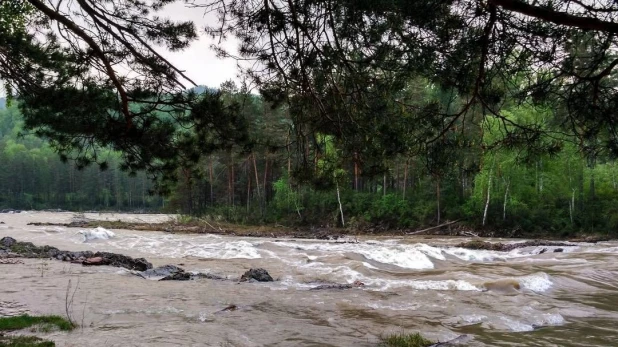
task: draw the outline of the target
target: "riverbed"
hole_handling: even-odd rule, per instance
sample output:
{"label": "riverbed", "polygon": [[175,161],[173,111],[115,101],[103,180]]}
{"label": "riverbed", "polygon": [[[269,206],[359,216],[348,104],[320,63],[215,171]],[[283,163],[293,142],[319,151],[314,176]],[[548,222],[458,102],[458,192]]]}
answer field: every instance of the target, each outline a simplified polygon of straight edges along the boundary
{"label": "riverbed", "polygon": [[[156,266],[174,264],[190,271],[219,275],[229,280],[148,281],[124,269],[104,266],[90,267],[53,260],[23,259],[21,264],[0,264],[0,314],[64,314],[70,300],[69,313],[81,327],[70,333],[54,332],[42,335],[62,346],[375,346],[382,334],[420,332],[429,339],[442,342],[465,334],[473,337],[470,346],[615,346],[618,335],[618,242],[600,242],[596,244],[575,244],[571,247],[530,247],[504,252],[466,250],[455,246],[469,239],[419,236],[361,237],[345,240],[299,240],[283,238],[252,238],[203,234],[197,235],[125,230],[113,230],[116,237],[86,241],[79,229],[54,226],[30,226],[30,222],[68,223],[77,216],[73,213],[26,212],[0,215],[0,235],[71,251],[108,251],[147,259]],[[163,215],[96,214],[84,214],[88,219],[140,222],[163,222],[171,217]],[[266,268],[276,281],[267,283],[240,283],[236,280],[249,268]],[[312,290],[316,286],[327,284],[352,284],[356,280],[365,284],[360,288]],[[491,283],[517,283],[519,288],[492,288]],[[522,240],[482,239],[486,241],[517,242]]]}

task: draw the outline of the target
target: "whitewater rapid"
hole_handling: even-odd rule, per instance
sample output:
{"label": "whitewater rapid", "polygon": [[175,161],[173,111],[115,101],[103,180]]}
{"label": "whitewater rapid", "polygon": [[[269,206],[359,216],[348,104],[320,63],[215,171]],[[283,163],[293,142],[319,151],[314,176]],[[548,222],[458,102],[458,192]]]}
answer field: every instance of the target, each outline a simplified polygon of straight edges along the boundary
{"label": "whitewater rapid", "polygon": [[[132,323],[122,333],[128,338],[140,340],[145,332],[133,331],[147,322],[153,325],[144,329],[151,334],[159,334],[157,318],[168,317],[190,331],[200,325],[208,331],[231,329],[227,335],[215,337],[212,344],[225,343],[242,346],[281,345],[310,345],[326,343],[322,333],[329,332],[335,346],[360,345],[368,341],[375,341],[384,331],[403,330],[423,331],[430,338],[444,340],[466,333],[475,336],[476,345],[485,345],[499,333],[505,334],[504,341],[518,341],[517,345],[535,345],[522,332],[543,331],[543,337],[555,344],[569,346],[562,327],[591,329],[587,325],[592,319],[600,319],[607,324],[618,323],[616,310],[604,304],[609,298],[618,298],[618,243],[608,242],[596,244],[574,244],[554,253],[555,247],[526,247],[507,252],[472,250],[455,247],[465,239],[405,237],[393,238],[360,238],[332,241],[234,237],[207,234],[193,235],[142,231],[70,228],[54,226],[30,226],[28,222],[68,222],[75,216],[70,213],[31,213],[0,216],[0,237],[7,236],[41,245],[45,244],[68,250],[87,250],[108,251],[147,258],[156,265],[172,264],[180,265],[189,271],[208,272],[233,280],[250,267],[265,267],[276,280],[272,283],[256,285],[200,280],[189,283],[153,284],[133,278],[127,271],[114,268],[84,268],[73,266],[71,270],[84,274],[79,279],[90,286],[107,285],[118,289],[105,295],[85,310],[93,321],[99,319],[114,325],[124,320]],[[54,262],[47,265],[57,282],[49,283],[37,278],[36,282],[48,289],[32,292],[33,299],[24,299],[15,293],[2,293],[36,312],[45,297],[58,295],[58,306],[62,307],[62,291],[67,289],[60,268],[65,264]],[[163,221],[170,216],[158,215],[86,214],[89,219]],[[360,280],[366,286],[347,290],[309,290],[320,284],[347,284]],[[232,324],[224,315],[214,314],[223,304],[238,304],[239,312],[228,314],[238,319]],[[97,341],[117,338],[94,323],[91,332]],[[264,337],[259,331],[272,328],[273,323],[283,325],[277,336]],[[2,279],[18,287],[27,285],[32,278],[23,283],[15,275],[7,274]],[[495,290],[493,283],[516,283],[517,287]],[[614,335],[595,332],[591,332],[599,342]],[[58,335],[55,340],[61,345],[76,339]],[[20,271],[36,268],[36,261],[28,261]],[[199,335],[190,335],[189,340],[198,344]],[[239,340],[230,335],[247,337]]]}

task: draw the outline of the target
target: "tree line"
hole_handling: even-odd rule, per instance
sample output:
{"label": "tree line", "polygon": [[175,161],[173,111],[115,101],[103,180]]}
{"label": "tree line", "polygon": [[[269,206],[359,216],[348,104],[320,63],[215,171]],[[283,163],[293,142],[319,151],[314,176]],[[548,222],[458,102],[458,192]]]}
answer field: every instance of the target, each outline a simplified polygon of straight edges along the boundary
{"label": "tree line", "polygon": [[119,169],[120,158],[117,153],[109,153],[110,169],[103,171],[96,167],[90,167],[79,170],[75,162],[62,160],[46,141],[24,131],[22,116],[15,103],[5,108],[5,100],[0,97],[0,173],[0,209],[62,209],[83,211],[88,210],[104,210],[159,211],[164,204],[164,199],[157,195],[149,194],[153,184],[144,173],[137,173],[134,177]]}
{"label": "tree line", "polygon": [[[75,210],[98,209],[165,211],[207,216],[236,223],[282,223],[288,225],[332,226],[375,229],[420,228],[460,219],[469,226],[509,231],[513,234],[544,231],[565,234],[581,231],[614,232],[618,224],[618,167],[610,156],[599,153],[594,159],[576,143],[565,141],[557,153],[525,151],[518,147],[496,146],[504,135],[499,122],[470,123],[467,131],[447,134],[435,147],[415,148],[395,156],[367,156],[363,153],[348,155],[332,136],[316,134],[300,143],[294,135],[295,129],[287,107],[274,105],[237,87],[233,82],[227,82],[218,88],[225,103],[240,105],[237,115],[247,123],[249,138],[246,146],[232,145],[202,158],[198,164],[177,169],[175,179],[167,182],[164,189],[169,194],[164,198],[156,194],[153,184],[142,171],[132,175],[122,170],[119,154],[109,150],[107,170],[92,166],[80,169],[71,161],[62,161],[45,140],[23,132],[20,112],[15,104],[0,110],[0,159],[4,164],[0,170],[0,206],[26,209],[59,208]],[[545,119],[545,130],[553,130],[552,111],[514,104],[502,111],[508,118],[518,121]],[[435,88],[429,84],[415,84],[416,97],[436,98]],[[385,136],[377,130],[374,136]]]}

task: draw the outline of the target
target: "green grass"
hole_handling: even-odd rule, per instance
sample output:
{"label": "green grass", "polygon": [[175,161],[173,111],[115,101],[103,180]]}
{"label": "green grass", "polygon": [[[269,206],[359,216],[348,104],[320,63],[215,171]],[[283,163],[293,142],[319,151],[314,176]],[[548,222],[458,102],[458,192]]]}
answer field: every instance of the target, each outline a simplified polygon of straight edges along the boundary
{"label": "green grass", "polygon": [[7,317],[0,318],[0,331],[14,331],[36,326],[40,327],[41,330],[47,332],[56,328],[65,331],[69,331],[73,329],[74,325],[66,319],[62,317],[53,315],[47,316],[41,316],[19,315],[21,316]]}
{"label": "green grass", "polygon": [[55,343],[51,341],[47,341],[33,336],[14,336],[4,337],[0,336],[0,347],[55,347]]}
{"label": "green grass", "polygon": [[381,337],[381,343],[378,345],[381,347],[427,347],[435,343],[422,337],[419,333],[409,334],[400,333]]}

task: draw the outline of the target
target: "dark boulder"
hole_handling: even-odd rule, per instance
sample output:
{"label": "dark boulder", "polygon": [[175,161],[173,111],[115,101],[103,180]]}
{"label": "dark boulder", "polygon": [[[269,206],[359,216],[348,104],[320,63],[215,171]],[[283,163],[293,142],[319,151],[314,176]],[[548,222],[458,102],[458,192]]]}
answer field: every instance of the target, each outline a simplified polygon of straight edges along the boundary
{"label": "dark boulder", "polygon": [[16,244],[17,242],[14,238],[10,237],[5,237],[1,239],[0,240],[0,245],[5,247],[8,248],[9,248]]}
{"label": "dark boulder", "polygon": [[562,248],[557,248],[553,250],[553,252],[558,253],[564,252],[564,249]]}
{"label": "dark boulder", "polygon": [[366,285],[362,282],[357,280],[358,281],[355,281],[351,284],[325,284],[319,285],[310,289],[311,290],[317,290],[336,289],[341,290],[348,289],[364,287]]}
{"label": "dark boulder", "polygon": [[266,270],[262,268],[258,268],[254,269],[252,268],[244,273],[241,277],[240,280],[242,282],[246,281],[269,282],[273,281],[273,279]]}
{"label": "dark boulder", "polygon": [[104,259],[103,264],[96,264],[99,265],[108,265],[118,267],[122,267],[131,270],[144,271],[153,268],[152,264],[143,258],[133,258],[120,254],[113,253],[107,252],[97,252],[93,254],[93,257],[100,257]]}
{"label": "dark boulder", "polygon": [[146,279],[157,280],[187,280],[191,279],[191,274],[186,272],[181,268],[174,265],[167,265],[159,267],[150,269],[136,273],[137,275]]}

